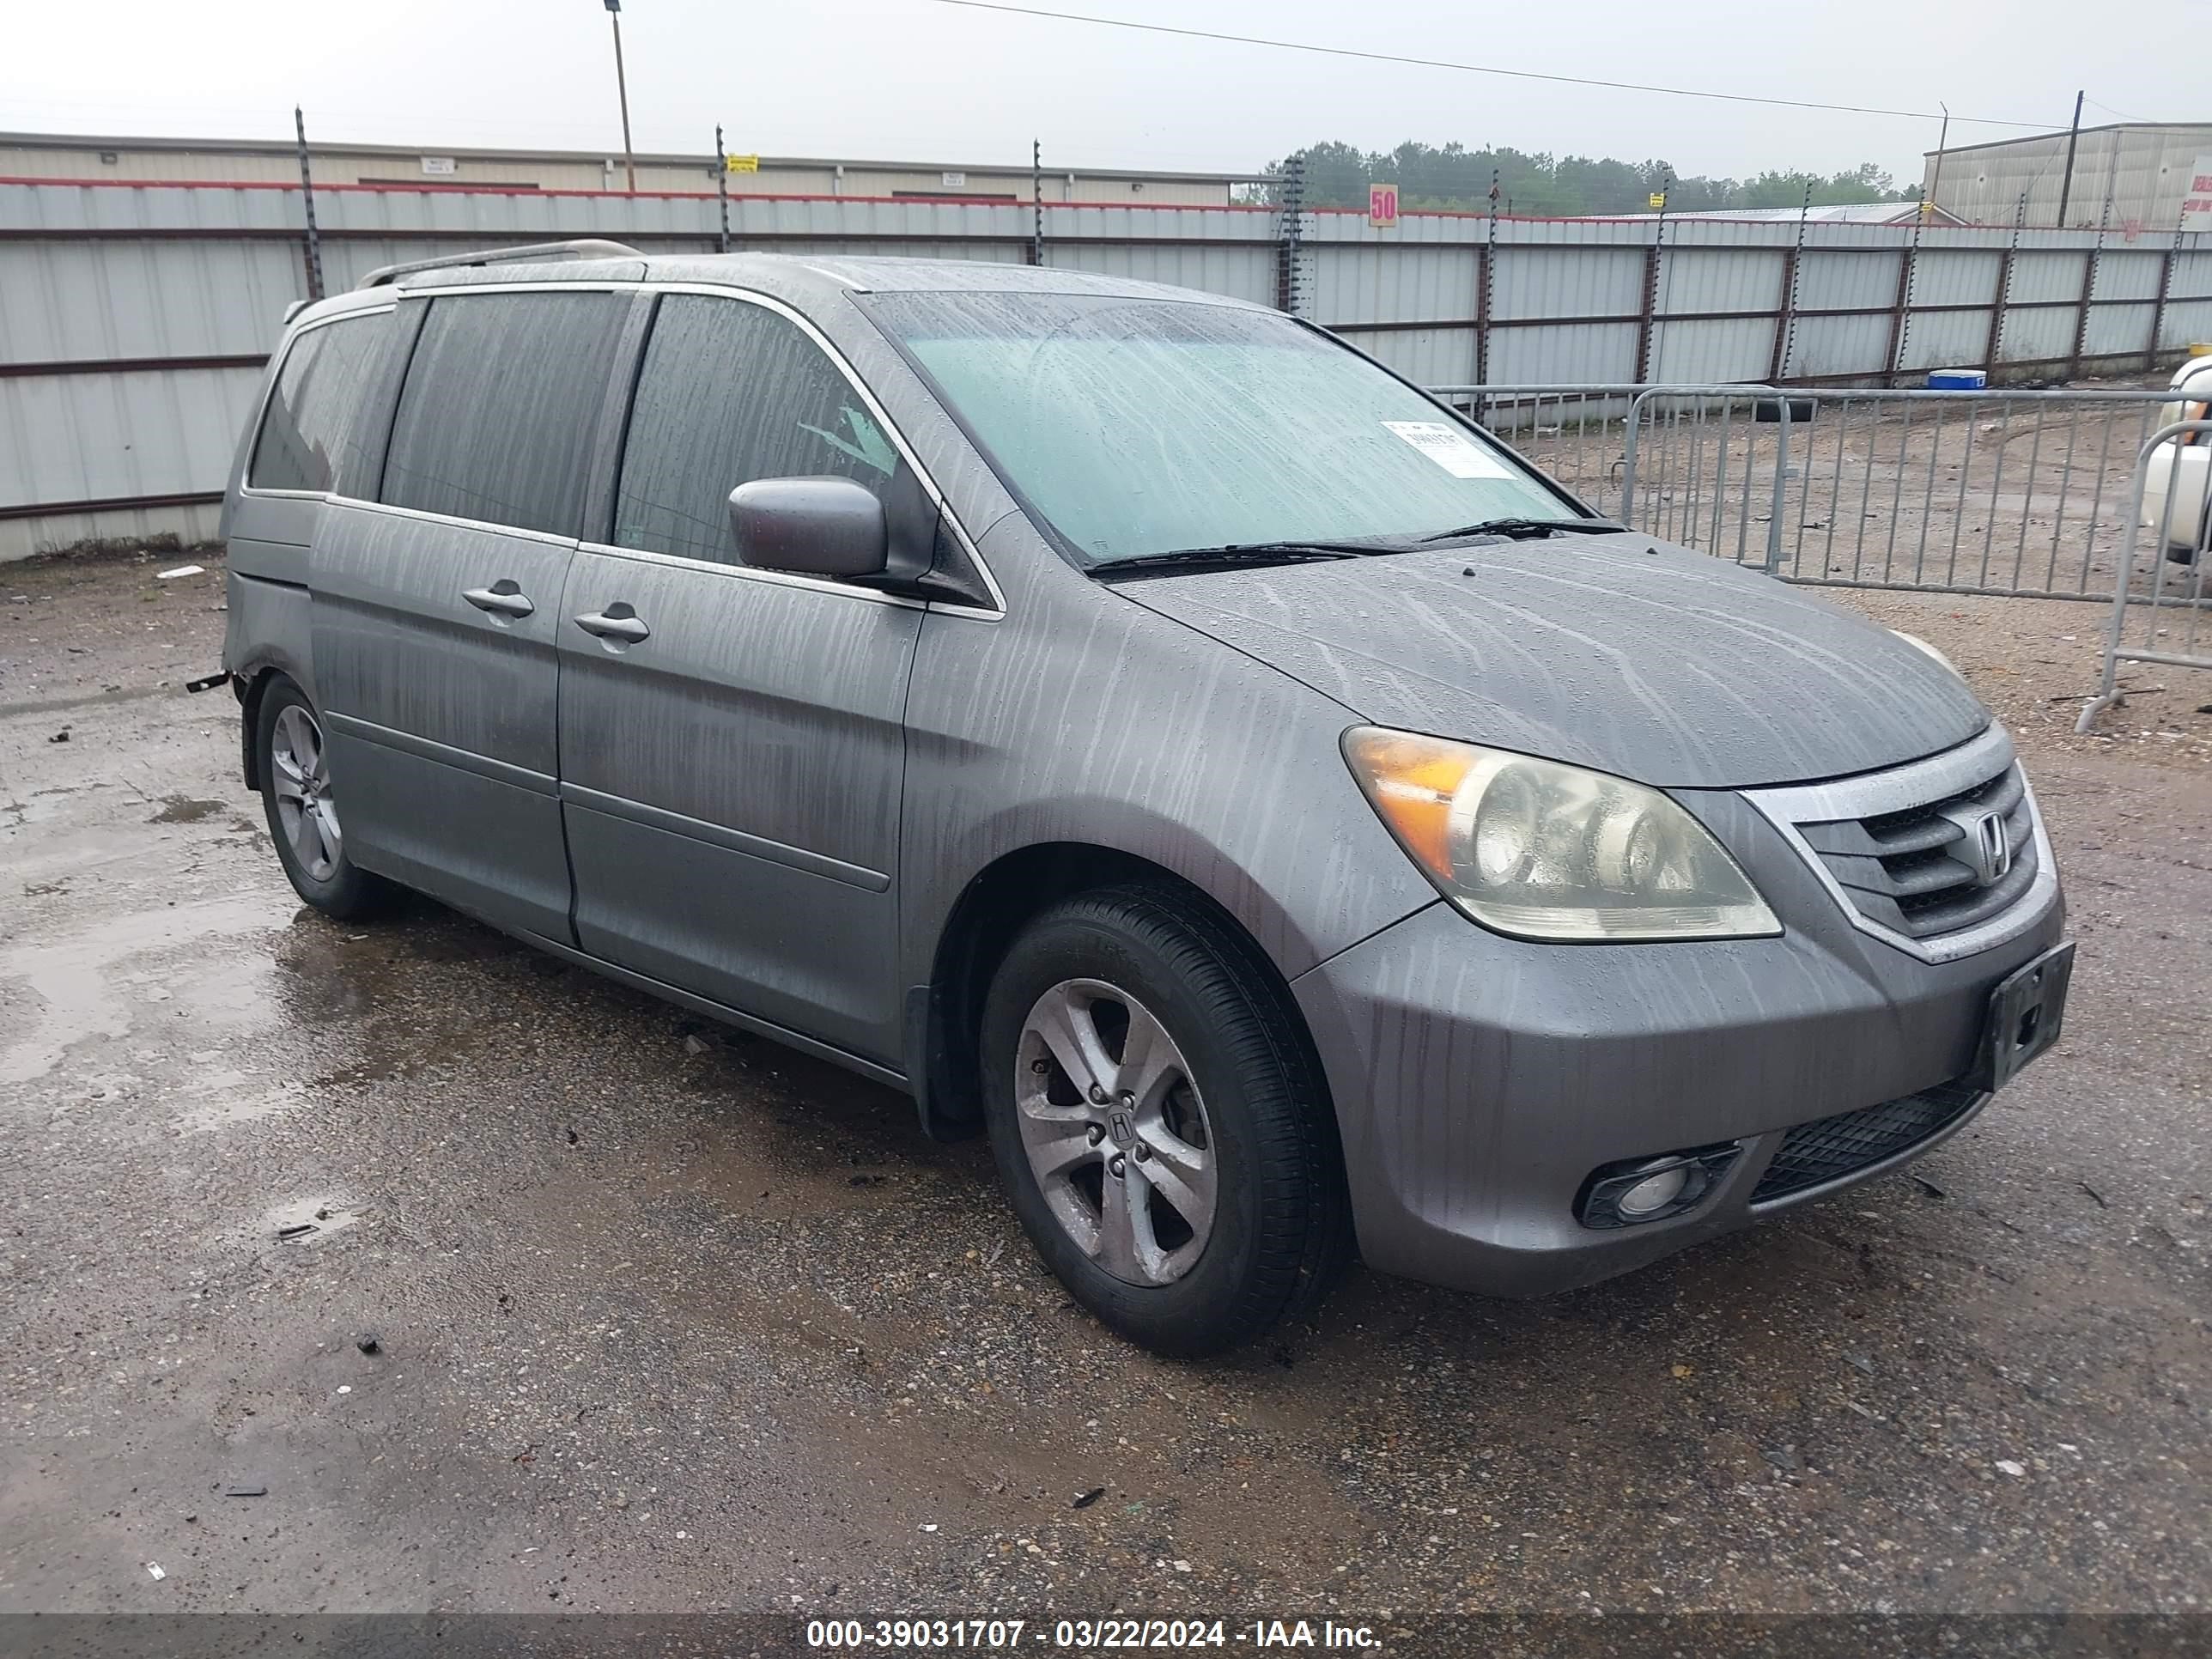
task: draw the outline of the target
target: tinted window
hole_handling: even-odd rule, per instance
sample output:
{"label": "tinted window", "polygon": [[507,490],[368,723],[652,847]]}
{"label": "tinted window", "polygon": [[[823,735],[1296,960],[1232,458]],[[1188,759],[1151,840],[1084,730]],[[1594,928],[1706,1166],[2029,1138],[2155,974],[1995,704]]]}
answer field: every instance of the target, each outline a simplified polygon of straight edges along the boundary
{"label": "tinted window", "polygon": [[592,429],[611,366],[623,301],[604,292],[443,296],[432,302],[407,373],[386,456],[380,499],[391,505],[563,535],[574,535],[583,496]]}
{"label": "tinted window", "polygon": [[329,492],[346,453],[354,416],[380,365],[392,319],[387,313],[319,326],[299,334],[286,357],[265,412],[248,472],[248,484],[258,489]]}
{"label": "tinted window", "polygon": [[1215,305],[1058,294],[893,294],[866,302],[930,377],[1016,490],[1088,559],[1102,562],[1151,553],[1277,540],[1417,537],[1498,516],[1560,517],[1566,506],[1521,461],[1360,355],[1277,313]]}
{"label": "tinted window", "polygon": [[661,300],[633,405],[619,485],[614,540],[622,546],[734,562],[726,501],[739,483],[760,478],[835,476],[856,481],[881,495],[900,466],[899,455],[848,380],[802,330],[782,316],[750,302],[672,295]]}

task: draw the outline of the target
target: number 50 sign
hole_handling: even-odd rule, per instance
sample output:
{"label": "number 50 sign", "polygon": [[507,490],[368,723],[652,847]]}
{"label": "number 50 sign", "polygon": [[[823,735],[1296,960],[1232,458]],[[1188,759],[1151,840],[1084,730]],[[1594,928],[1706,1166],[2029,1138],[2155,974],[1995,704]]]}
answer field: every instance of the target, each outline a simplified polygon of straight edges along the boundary
{"label": "number 50 sign", "polygon": [[1399,216],[1399,188],[1395,184],[1370,183],[1369,200],[1369,221],[1371,227],[1381,228],[1395,227]]}

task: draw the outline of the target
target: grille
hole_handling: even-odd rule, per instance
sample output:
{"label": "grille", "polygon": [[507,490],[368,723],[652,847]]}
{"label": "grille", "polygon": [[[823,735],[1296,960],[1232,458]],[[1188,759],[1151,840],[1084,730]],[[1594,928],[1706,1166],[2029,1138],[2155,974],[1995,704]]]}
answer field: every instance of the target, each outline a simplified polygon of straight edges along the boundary
{"label": "grille", "polygon": [[1752,1192],[1750,1203],[1760,1204],[1829,1182],[1896,1155],[1945,1128],[1971,1109],[1980,1096],[1977,1089],[1954,1082],[1869,1108],[1829,1116],[1793,1127]]}
{"label": "grille", "polygon": [[[1974,926],[2003,911],[2027,893],[2037,876],[2038,858],[2032,811],[2018,764],[2010,763],[1972,787],[1916,807],[1858,818],[1798,823],[1797,830],[1861,914],[1881,926],[1914,939],[1926,939]],[[2008,874],[1984,886],[1963,856],[1968,830],[1953,814],[1966,816],[1970,808],[1993,811],[2001,815],[2012,854]]]}

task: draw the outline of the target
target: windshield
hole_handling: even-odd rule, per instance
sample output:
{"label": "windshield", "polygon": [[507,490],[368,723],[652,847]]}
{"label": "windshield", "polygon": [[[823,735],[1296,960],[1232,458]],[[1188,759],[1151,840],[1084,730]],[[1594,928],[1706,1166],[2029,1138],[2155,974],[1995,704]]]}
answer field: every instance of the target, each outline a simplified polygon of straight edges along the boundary
{"label": "windshield", "polygon": [[1494,517],[1567,517],[1574,510],[1513,458],[1365,359],[1277,313],[1160,300],[1051,295],[964,293],[876,295],[868,307],[927,373],[1015,492],[1085,560],[1097,564],[1186,550],[1305,539],[1407,541]]}

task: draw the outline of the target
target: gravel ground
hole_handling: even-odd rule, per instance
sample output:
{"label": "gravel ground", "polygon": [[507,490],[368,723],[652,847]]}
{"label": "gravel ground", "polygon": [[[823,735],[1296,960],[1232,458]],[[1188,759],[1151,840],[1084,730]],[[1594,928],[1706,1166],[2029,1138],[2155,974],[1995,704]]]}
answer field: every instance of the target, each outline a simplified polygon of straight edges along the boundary
{"label": "gravel ground", "polygon": [[2100,611],[2083,605],[1846,594],[1844,599],[1947,650],[2021,738],[2064,868],[2081,956],[2065,1037],[1965,1134],[1900,1175],[1603,1286],[1534,1304],[1493,1304],[1352,1271],[1313,1328],[1261,1354],[1198,1367],[1158,1362],[1109,1338],[1044,1275],[1000,1200],[984,1148],[924,1141],[902,1098],[772,1044],[716,1030],[426,904],[374,927],[335,927],[296,904],[238,776],[234,705],[179,688],[218,659],[222,571],[164,583],[131,560],[19,566],[0,572],[0,1612],[704,1609],[877,1614],[1332,1613],[1403,1623],[1450,1610],[2189,1611],[2210,1598],[2208,1285],[2212,862],[2212,675],[2158,672],[2090,738],[2070,729],[2094,675]]}

